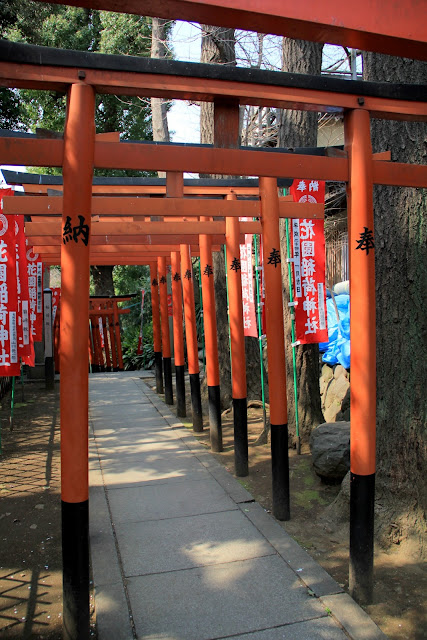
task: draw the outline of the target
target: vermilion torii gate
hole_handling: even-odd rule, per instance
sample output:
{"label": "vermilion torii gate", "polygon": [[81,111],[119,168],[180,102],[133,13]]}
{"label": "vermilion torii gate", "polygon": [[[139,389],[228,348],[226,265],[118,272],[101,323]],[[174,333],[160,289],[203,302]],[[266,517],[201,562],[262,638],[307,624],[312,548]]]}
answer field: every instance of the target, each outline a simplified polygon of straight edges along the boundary
{"label": "vermilion torii gate", "polygon": [[[276,517],[289,518],[289,499],[283,492],[287,460],[287,421],[280,271],[267,257],[279,248],[279,205],[276,177],[324,179],[349,183],[352,360],[351,419],[351,509],[350,562],[351,590],[358,599],[370,600],[372,592],[373,537],[373,508],[375,473],[375,322],[374,251],[363,251],[360,241],[365,231],[373,234],[372,187],[374,183],[420,187],[427,186],[427,167],[373,160],[370,139],[370,116],[427,121],[426,87],[400,86],[332,80],[250,70],[217,68],[210,66],[66,52],[1,42],[0,47],[0,85],[67,91],[68,109],[63,139],[0,138],[0,163],[63,167],[64,193],[61,225],[49,231],[60,236],[74,228],[76,239],[61,246],[63,328],[61,335],[61,391],[64,624],[66,638],[83,638],[89,635],[88,560],[88,418],[87,341],[90,232],[103,223],[91,222],[93,167],[260,176],[261,221],[266,269],[266,315],[271,407],[273,484]],[[407,0],[401,8],[363,0],[356,20],[349,7],[339,8],[330,0],[322,7],[323,25],[309,15],[315,4],[255,0],[249,7],[241,0],[180,0],[140,3],[135,0],[125,0],[119,7],[132,12],[232,25],[311,39],[328,40],[391,53],[399,52],[427,59],[426,39],[415,0]],[[215,105],[215,141],[213,147],[112,142],[94,138],[95,92],[213,101]],[[251,104],[344,113],[346,152],[333,157],[243,149],[238,146],[238,104]],[[115,0],[90,0],[71,4],[106,9],[118,9]],[[196,234],[205,234],[206,227],[197,226]],[[83,224],[88,242],[84,242],[80,232]]]}

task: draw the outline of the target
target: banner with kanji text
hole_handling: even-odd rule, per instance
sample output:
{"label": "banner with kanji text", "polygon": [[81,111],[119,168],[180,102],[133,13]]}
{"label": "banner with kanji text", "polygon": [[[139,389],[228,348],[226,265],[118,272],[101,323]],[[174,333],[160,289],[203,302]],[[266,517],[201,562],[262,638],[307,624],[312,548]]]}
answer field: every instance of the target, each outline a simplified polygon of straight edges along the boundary
{"label": "banner with kanji text", "polygon": [[10,189],[2,189],[0,193],[0,376],[20,376],[20,366],[18,352],[17,316],[18,312],[16,268],[15,216],[4,216],[2,202],[3,196],[12,196],[14,192]]}
{"label": "banner with kanji text", "polygon": [[250,337],[258,337],[255,309],[254,281],[253,277],[252,254],[252,234],[245,234],[245,243],[240,245],[241,282],[242,290],[243,319],[244,331],[244,335]]}
{"label": "banner with kanji text", "polygon": [[28,277],[29,295],[30,315],[31,331],[34,342],[42,342],[43,311],[43,262],[39,259],[39,255],[34,253],[32,248],[27,248],[27,255],[28,265],[27,269]]}
{"label": "banner with kanji text", "polygon": [[[291,233],[293,253],[292,261],[293,267],[295,330],[295,342],[301,344],[328,342],[326,307],[325,265],[325,255],[324,220],[292,219],[291,224]],[[324,181],[308,180],[294,180],[290,190],[295,202],[304,202],[319,203],[324,202],[325,186]]]}

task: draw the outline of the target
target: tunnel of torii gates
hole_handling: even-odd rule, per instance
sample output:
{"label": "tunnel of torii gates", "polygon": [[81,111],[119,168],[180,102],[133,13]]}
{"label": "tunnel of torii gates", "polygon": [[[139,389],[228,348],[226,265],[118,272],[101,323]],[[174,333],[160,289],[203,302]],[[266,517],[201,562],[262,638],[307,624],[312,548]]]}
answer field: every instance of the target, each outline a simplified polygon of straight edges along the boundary
{"label": "tunnel of torii gates", "polygon": [[[278,177],[347,182],[351,297],[351,483],[350,506],[350,591],[357,600],[371,601],[373,584],[373,516],[374,510],[376,402],[375,353],[375,251],[357,251],[362,233],[374,231],[372,193],[374,184],[427,187],[427,166],[388,162],[372,155],[369,118],[427,121],[427,86],[382,84],[256,70],[57,50],[0,41],[0,86],[49,90],[67,93],[67,117],[63,135],[45,133],[36,138],[0,137],[0,164],[63,168],[63,198],[12,198],[5,204],[7,213],[31,213],[26,230],[46,260],[48,246],[52,262],[61,262],[62,275],[61,326],[61,451],[64,638],[89,638],[88,455],[88,396],[87,337],[90,264],[150,264],[153,281],[163,277],[170,256],[172,272],[191,269],[191,249],[198,247],[204,263],[211,264],[211,250],[226,241],[228,260],[233,399],[238,465],[246,464],[246,398],[240,273],[230,269],[231,257],[238,257],[239,233],[261,233],[265,258],[265,295],[270,407],[274,515],[279,519],[290,518],[285,359],[281,269],[267,257],[280,248],[279,217],[297,213],[278,193]],[[426,35],[417,0],[407,0],[398,7],[378,0],[360,0],[356,18],[353,8],[327,0],[322,5],[322,22],[311,16],[318,15],[314,2],[219,0],[201,0],[142,2],[123,0],[120,11],[231,26],[397,54],[427,59]],[[94,113],[96,92],[214,102],[214,145],[188,145],[123,142],[95,135]],[[239,104],[343,114],[346,147],[317,155],[311,150],[241,148],[239,144]],[[139,194],[97,196],[93,183],[93,168],[167,171],[165,198],[134,198]],[[260,177],[255,201],[240,200],[237,186],[221,194],[220,201],[196,191],[199,198],[186,198],[182,172]],[[212,340],[207,370],[212,407],[217,407],[218,385],[212,280],[205,284],[202,277],[206,340]],[[181,278],[187,332],[189,369],[193,389],[199,385],[194,339],[194,303],[188,278]],[[170,384],[170,346],[165,321],[154,339]],[[117,11],[116,0],[68,0],[67,4]],[[182,377],[182,326],[176,317],[175,363]],[[67,230],[85,225],[91,240],[86,244],[78,233],[75,241],[62,242]],[[165,317],[165,287],[152,288],[155,315],[159,291],[161,318]],[[213,447],[220,447],[219,419],[212,415]],[[323,215],[313,207],[297,205],[304,218]],[[254,222],[238,222],[244,216],[255,218]],[[181,296],[179,286],[173,293],[175,302]],[[49,218],[56,214],[62,221]]]}

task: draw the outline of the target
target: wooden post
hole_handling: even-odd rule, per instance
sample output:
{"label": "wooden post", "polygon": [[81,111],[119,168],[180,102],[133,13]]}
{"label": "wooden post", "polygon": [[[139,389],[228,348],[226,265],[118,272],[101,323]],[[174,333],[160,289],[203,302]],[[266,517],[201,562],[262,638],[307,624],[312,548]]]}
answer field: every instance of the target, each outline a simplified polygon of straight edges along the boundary
{"label": "wooden post", "polygon": [[203,417],[202,413],[199,370],[197,332],[196,325],[192,265],[190,251],[190,246],[185,244],[180,244],[181,260],[181,275],[183,287],[183,291],[185,322],[188,364],[190,384],[193,426],[193,431],[200,432],[203,430]]}
{"label": "wooden post", "polygon": [[61,352],[60,356],[61,384],[60,412],[61,420],[61,487],[62,511],[63,601],[63,631],[65,640],[87,640],[89,636],[89,556],[88,533],[88,366],[87,359],[89,279],[89,263],[93,162],[95,130],[94,118],[95,98],[93,87],[76,82],[69,90],[67,118],[64,133],[63,186],[64,197],[62,227],[61,275],[62,279],[61,322]]}
{"label": "wooden post", "polygon": [[[111,371],[111,362],[110,349],[108,337],[107,324],[107,320],[109,323],[109,316],[104,316],[103,319],[103,330],[104,344],[106,360],[106,366],[108,371]],[[103,307],[103,308],[107,309],[107,307],[106,303]]]}
{"label": "wooden post", "polygon": [[102,345],[102,341],[100,329],[99,324],[99,316],[95,315],[93,318],[93,323],[94,331],[96,339],[97,351],[98,361],[99,367],[99,371],[105,371],[104,360]]}
{"label": "wooden post", "polygon": [[120,326],[118,308],[118,304],[116,300],[113,300],[113,318],[115,334],[117,352],[118,364],[118,370],[124,370],[121,343]]}
{"label": "wooden post", "polygon": [[350,593],[360,604],[371,604],[373,596],[373,548],[376,453],[376,405],[375,262],[373,202],[373,174],[369,111],[358,109],[346,113],[344,120],[346,149],[348,154],[350,174],[348,191],[350,220],[349,227],[350,289],[351,377],[350,402],[351,427],[350,436],[350,570],[349,581]]}
{"label": "wooden post", "polygon": [[153,341],[155,361],[156,391],[159,394],[163,394],[164,389],[163,382],[162,350],[161,343],[161,331],[160,322],[159,299],[157,263],[151,263],[150,266],[151,292],[152,313],[153,329]]}
{"label": "wooden post", "polygon": [[172,297],[173,319],[174,345],[174,358],[176,381],[177,411],[177,417],[186,417],[185,389],[185,362],[184,353],[183,322],[182,313],[183,309],[182,302],[182,292],[180,262],[180,252],[174,250],[171,254]]}
{"label": "wooden post", "polygon": [[48,288],[43,291],[43,306],[44,332],[45,354],[45,381],[46,389],[52,390],[54,389],[55,375],[54,361],[53,342],[52,310],[52,290]]}
{"label": "wooden post", "polygon": [[288,438],[284,328],[283,323],[283,306],[280,258],[279,217],[279,205],[277,189],[277,180],[273,178],[259,177],[262,218],[262,232],[265,284],[266,326],[270,407],[271,437],[273,515],[280,520],[288,520],[290,516]]}
{"label": "wooden post", "polygon": [[[180,269],[180,251],[171,252],[171,272],[172,292],[173,326],[174,360],[175,368],[177,403],[177,417],[186,417],[185,392],[185,365],[182,310],[182,287]],[[184,191],[183,175],[182,172],[167,172],[166,177],[166,198],[182,198]]]}
{"label": "wooden post", "polygon": [[[223,451],[221,416],[220,387],[216,313],[214,285],[214,279],[211,236],[204,234],[199,235],[200,250],[202,294],[203,296],[203,315],[205,335],[206,355],[206,366],[208,393],[210,433],[211,450],[217,452]],[[201,217],[200,221],[210,221],[209,217]]]}
{"label": "wooden post", "polygon": [[[248,476],[248,443],[247,420],[247,399],[246,376],[245,345],[243,318],[239,235],[239,222],[238,218],[227,217],[226,222],[227,273],[228,279],[229,301],[230,338],[231,350],[232,382],[232,389],[234,426],[235,472],[237,476]],[[236,198],[232,194],[227,199]]]}
{"label": "wooden post", "polygon": [[[116,346],[116,341],[114,327],[114,318],[112,312],[108,317],[108,327],[110,339],[111,348],[111,352],[113,371],[118,371],[118,366]],[[107,307],[113,309],[113,305],[112,301],[107,303]]]}
{"label": "wooden post", "polygon": [[165,398],[166,405],[173,405],[172,371],[171,368],[171,351],[169,325],[167,291],[166,257],[158,257],[159,296],[160,300],[161,330],[162,342],[164,378]]}

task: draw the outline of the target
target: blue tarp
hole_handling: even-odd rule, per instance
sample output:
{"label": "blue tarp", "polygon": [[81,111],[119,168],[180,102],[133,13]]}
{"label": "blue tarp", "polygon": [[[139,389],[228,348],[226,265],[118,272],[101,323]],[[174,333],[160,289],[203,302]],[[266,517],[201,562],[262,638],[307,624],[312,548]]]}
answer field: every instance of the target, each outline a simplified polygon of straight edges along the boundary
{"label": "blue tarp", "polygon": [[329,341],[324,343],[319,343],[319,350],[324,353],[323,358],[323,362],[333,365],[340,363],[345,369],[350,369],[350,296],[344,293],[339,295],[335,295],[335,300],[338,310],[339,316],[338,320],[332,298],[327,297],[327,310],[328,332]]}

